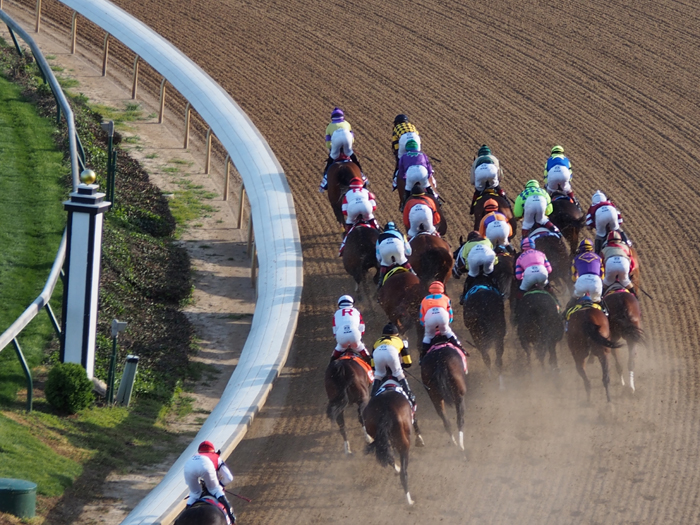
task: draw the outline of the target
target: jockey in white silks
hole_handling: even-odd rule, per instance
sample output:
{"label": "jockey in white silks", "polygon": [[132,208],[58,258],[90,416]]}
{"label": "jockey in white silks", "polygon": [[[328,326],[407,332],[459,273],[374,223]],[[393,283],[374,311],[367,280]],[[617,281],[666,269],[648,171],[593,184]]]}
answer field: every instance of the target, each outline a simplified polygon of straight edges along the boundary
{"label": "jockey in white silks", "polygon": [[409,216],[410,227],[408,233],[409,241],[418,234],[425,233],[432,235],[436,235],[437,231],[433,223],[433,210],[425,204],[417,204],[410,209]]}

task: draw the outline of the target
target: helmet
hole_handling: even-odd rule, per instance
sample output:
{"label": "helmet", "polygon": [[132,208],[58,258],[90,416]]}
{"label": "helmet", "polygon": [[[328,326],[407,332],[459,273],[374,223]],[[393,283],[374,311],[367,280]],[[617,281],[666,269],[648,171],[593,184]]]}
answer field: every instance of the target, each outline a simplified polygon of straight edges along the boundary
{"label": "helmet", "polygon": [[384,326],[382,333],[384,335],[398,335],[399,333],[397,328],[393,323],[389,323]]}
{"label": "helmet", "polygon": [[593,246],[589,239],[585,239],[580,242],[580,243],[578,247],[578,252],[580,253],[585,252],[589,252],[593,250]]}
{"label": "helmet", "polygon": [[489,199],[485,201],[484,206],[483,208],[485,212],[489,212],[498,211],[499,207],[499,206],[496,200],[492,199]]}
{"label": "helmet", "polygon": [[534,249],[534,248],[530,239],[530,238],[527,237],[521,240],[521,250],[524,251]]}
{"label": "helmet", "polygon": [[433,281],[429,286],[429,287],[428,291],[432,294],[443,294],[445,290],[444,288],[444,284],[440,281]]}
{"label": "helmet", "polygon": [[621,234],[617,231],[612,231],[608,234],[607,238],[607,242],[621,242],[622,238]]}
{"label": "helmet", "polygon": [[539,188],[539,182],[536,180],[529,180],[526,185],[526,188],[529,188],[534,187]]}
{"label": "helmet", "polygon": [[471,231],[467,236],[467,242],[470,242],[478,240],[484,240],[483,238],[478,231]]}
{"label": "helmet", "polygon": [[387,223],[384,229],[385,233],[387,231],[397,231],[397,229],[395,223],[392,221],[391,221]]}
{"label": "helmet", "polygon": [[362,188],[364,184],[362,180],[356,177],[351,180],[349,184],[349,188],[354,189],[358,189]]}
{"label": "helmet", "polygon": [[477,153],[478,157],[487,155],[491,155],[491,151],[489,147],[486,145],[482,145],[479,149]]}
{"label": "helmet", "polygon": [[340,122],[344,120],[344,114],[343,110],[337,107],[335,107],[331,114],[331,117],[332,121],[336,122]]}
{"label": "helmet", "polygon": [[607,199],[606,195],[599,190],[593,194],[592,199],[592,204],[596,205],[607,200]]}
{"label": "helmet", "polygon": [[198,452],[203,453],[215,453],[216,451],[214,445],[209,441],[204,441],[199,445],[198,450]]}
{"label": "helmet", "polygon": [[354,304],[354,300],[351,296],[347,295],[342,295],[338,300],[338,306],[339,308],[346,307],[352,307]]}
{"label": "helmet", "polygon": [[552,155],[557,154],[562,154],[564,153],[564,149],[563,147],[559,145],[554,145],[556,146],[552,147],[551,152]]}
{"label": "helmet", "polygon": [[400,123],[407,123],[409,120],[408,116],[404,114],[400,114],[395,117],[394,121],[394,125],[398,125]]}
{"label": "helmet", "polygon": [[425,194],[424,190],[421,185],[420,182],[416,182],[411,190],[411,195],[423,195]]}
{"label": "helmet", "polygon": [[407,141],[405,145],[405,149],[408,151],[417,151],[419,150],[418,143],[413,139],[411,139]]}

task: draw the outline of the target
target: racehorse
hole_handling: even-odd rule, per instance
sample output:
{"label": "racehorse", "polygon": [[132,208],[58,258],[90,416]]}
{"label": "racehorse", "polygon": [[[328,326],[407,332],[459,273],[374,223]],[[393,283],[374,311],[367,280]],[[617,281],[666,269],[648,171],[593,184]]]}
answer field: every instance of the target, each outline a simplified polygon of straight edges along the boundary
{"label": "racehorse", "polygon": [[609,387],[610,380],[609,371],[609,363],[610,349],[619,348],[622,344],[613,342],[610,338],[610,328],[607,316],[601,309],[594,307],[591,301],[579,301],[576,306],[581,306],[581,308],[568,315],[567,326],[567,342],[575,362],[577,371],[583,380],[587,395],[588,402],[590,403],[591,385],[585,370],[586,359],[591,355],[597,357],[601,364],[603,375],[602,379],[608,402],[611,402]]}
{"label": "racehorse", "polygon": [[487,188],[478,197],[473,209],[474,221],[474,230],[479,232],[479,227],[484,216],[484,203],[489,199],[494,199],[498,204],[498,211],[505,215],[511,227],[514,234],[517,230],[517,219],[514,217],[512,208],[511,208],[507,199],[499,195],[496,191],[491,188]]}
{"label": "racehorse", "polygon": [[329,363],[325,375],[325,388],[329,400],[326,412],[328,418],[337,422],[339,429],[344,441],[345,453],[352,454],[345,429],[344,410],[350,404],[356,404],[358,408],[358,418],[365,434],[365,439],[369,443],[370,439],[367,433],[362,413],[369,401],[371,382],[367,370],[372,368],[361,365],[359,357],[355,357],[351,352],[347,352],[339,358]]}
{"label": "racehorse", "polygon": [[[515,257],[509,253],[502,250],[496,247],[496,254],[498,262],[494,266],[494,270],[490,275],[491,279],[501,293],[506,297],[510,296],[511,288],[511,284],[514,279]],[[458,262],[458,268],[460,275],[469,269],[466,266],[466,261],[458,258],[461,250],[465,243],[464,239],[460,235],[460,246],[453,254],[453,259]],[[465,287],[464,293],[467,292]]]}
{"label": "racehorse", "polygon": [[[382,392],[383,386],[378,393],[371,398],[363,413],[367,431],[374,441],[366,446],[366,454],[374,453],[381,466],[394,466],[395,470],[399,473],[408,504],[413,505],[408,486],[408,475],[407,471],[411,441],[412,411],[410,403],[405,395],[392,388],[387,388]],[[396,465],[393,450],[399,453],[400,464]],[[420,435],[417,425],[413,424],[417,434],[417,440]],[[385,386],[389,383],[399,385],[393,381],[388,381]]]}
{"label": "racehorse", "polygon": [[346,237],[342,256],[343,260],[343,265],[347,273],[351,275],[356,282],[355,291],[357,291],[366,273],[372,268],[376,269],[373,279],[376,285],[378,279],[379,263],[376,257],[376,242],[380,234],[378,230],[364,223],[360,223],[352,228]]}
{"label": "racehorse", "polygon": [[464,450],[464,411],[463,398],[466,393],[466,360],[462,351],[447,342],[433,344],[421,361],[421,377],[436,410],[453,442],[457,444],[453,435],[451,425],[445,414],[445,404],[456,407],[457,423],[460,449]]}
{"label": "racehorse", "polygon": [[328,169],[327,174],[328,188],[327,192],[329,201],[331,205],[335,216],[337,220],[342,226],[346,223],[342,212],[342,202],[343,196],[348,192],[350,181],[354,178],[362,179],[362,174],[360,169],[355,163],[348,159],[334,161]]}
{"label": "racehorse", "polygon": [[519,300],[516,306],[515,319],[519,340],[526,354],[529,365],[531,348],[535,349],[537,356],[543,367],[546,353],[549,353],[549,364],[552,370],[558,370],[556,351],[556,345],[564,337],[564,328],[559,313],[556,299],[549,293],[541,288],[540,285],[536,285]]}
{"label": "racehorse", "polygon": [[[441,206],[440,200],[429,193],[425,193],[424,195],[417,197],[424,204],[423,198],[427,198],[433,202],[437,211],[437,215],[434,218],[434,225],[438,233],[442,236],[446,235],[447,227],[447,222],[444,211]],[[407,230],[411,227],[405,214],[404,217],[404,225]],[[408,207],[409,204],[414,197],[409,196],[407,201],[405,203],[405,207]],[[404,206],[401,206],[401,211],[404,211]],[[401,203],[405,202],[402,199]]]}
{"label": "racehorse", "polygon": [[384,283],[378,293],[378,301],[387,316],[388,320],[396,326],[403,337],[412,326],[416,326],[418,341],[422,341],[424,329],[417,321],[421,302],[424,296],[420,280],[415,274],[404,270],[402,271],[388,272]]}
{"label": "racehorse", "polygon": [[537,228],[529,236],[532,242],[534,248],[544,253],[552,267],[552,271],[549,277],[550,281],[554,282],[558,281],[565,286],[569,285],[570,281],[570,269],[571,261],[569,253],[562,237],[553,234],[544,228]]}
{"label": "racehorse", "polygon": [[631,258],[635,263],[635,269],[630,272],[629,276],[636,290],[641,290],[641,281],[640,260],[636,250],[634,247],[630,247],[630,254]]}
{"label": "racehorse", "polygon": [[553,210],[549,217],[550,221],[559,228],[564,238],[569,244],[571,255],[575,254],[578,247],[580,233],[585,224],[585,215],[573,199],[563,192],[555,191],[551,196]]}
{"label": "racehorse", "polygon": [[202,493],[199,500],[184,509],[173,523],[176,525],[228,525],[228,520],[226,515],[226,511],[220,503],[218,503],[215,497],[211,495],[202,481],[200,481],[202,488]]}
{"label": "racehorse", "polygon": [[[639,303],[635,295],[627,291],[620,285],[616,283],[605,294],[603,299],[608,310],[609,315],[608,319],[610,328],[610,340],[616,342],[624,338],[628,347],[628,358],[629,384],[631,391],[635,392],[634,375],[634,362],[636,354],[636,344],[643,341],[644,334],[641,328],[641,312]],[[622,385],[625,385],[623,370],[618,358],[617,349],[613,348],[612,353],[615,360],[617,374],[620,376]]]}
{"label": "racehorse", "polygon": [[450,275],[454,261],[449,245],[445,240],[437,236],[426,234],[417,234],[410,242],[412,253],[407,259],[425,287],[430,283],[436,280],[446,283]]}
{"label": "racehorse", "polygon": [[490,348],[495,347],[496,357],[496,364],[499,376],[499,385],[503,389],[502,368],[503,364],[504,344],[506,333],[506,323],[504,301],[502,293],[494,287],[488,277],[479,276],[469,290],[465,288],[460,302],[463,306],[463,315],[464,323],[470,333],[476,347],[481,354],[485,364],[491,374],[491,361],[489,353]]}

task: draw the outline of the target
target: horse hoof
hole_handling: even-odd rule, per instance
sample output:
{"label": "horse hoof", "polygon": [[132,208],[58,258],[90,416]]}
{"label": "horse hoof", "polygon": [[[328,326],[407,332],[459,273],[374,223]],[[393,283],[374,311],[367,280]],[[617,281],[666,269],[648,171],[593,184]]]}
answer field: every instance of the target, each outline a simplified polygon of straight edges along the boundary
{"label": "horse hoof", "polygon": [[421,435],[419,433],[416,438],[416,446],[419,447],[424,447],[425,445],[425,443]]}
{"label": "horse hoof", "polygon": [[464,445],[464,433],[465,432],[461,431],[459,433],[459,445],[462,451],[464,451],[465,450]]}
{"label": "horse hoof", "polygon": [[407,492],[406,495],[408,505],[410,506],[414,505],[414,501],[411,498],[410,493]]}
{"label": "horse hoof", "polygon": [[505,389],[504,381],[502,375],[499,375],[499,390],[504,391]]}
{"label": "horse hoof", "polygon": [[396,474],[400,474],[401,470],[401,466],[395,463],[394,465],[394,469]]}
{"label": "horse hoof", "polygon": [[349,442],[345,440],[344,445],[344,451],[346,455],[352,455],[352,453]]}
{"label": "horse hoof", "polygon": [[374,440],[369,434],[365,434],[365,440],[367,444],[370,444],[374,442]]}

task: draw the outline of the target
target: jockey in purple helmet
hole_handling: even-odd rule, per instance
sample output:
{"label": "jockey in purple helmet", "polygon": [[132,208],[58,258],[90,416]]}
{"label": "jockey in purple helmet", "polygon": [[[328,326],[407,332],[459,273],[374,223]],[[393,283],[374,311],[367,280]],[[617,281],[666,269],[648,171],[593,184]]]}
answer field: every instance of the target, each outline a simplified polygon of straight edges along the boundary
{"label": "jockey in purple helmet", "polygon": [[[341,153],[345,154],[348,157],[362,170],[359,162],[353,150],[354,135],[352,131],[350,123],[345,120],[344,113],[341,108],[335,107],[331,114],[331,121],[326,128],[325,135],[325,143],[329,153],[326,165],[324,169],[323,178],[319,190],[321,193],[327,189],[327,171],[331,164],[340,157]],[[366,181],[364,174],[362,179]]]}

